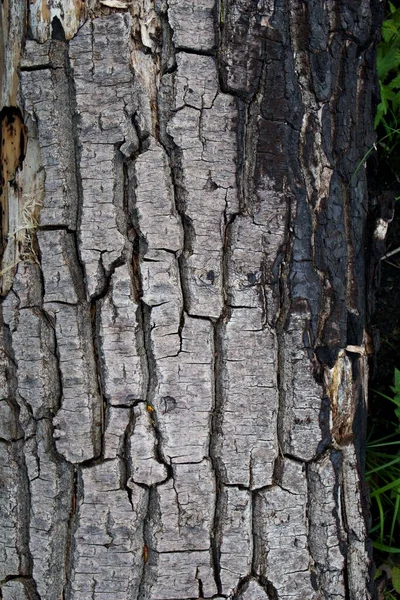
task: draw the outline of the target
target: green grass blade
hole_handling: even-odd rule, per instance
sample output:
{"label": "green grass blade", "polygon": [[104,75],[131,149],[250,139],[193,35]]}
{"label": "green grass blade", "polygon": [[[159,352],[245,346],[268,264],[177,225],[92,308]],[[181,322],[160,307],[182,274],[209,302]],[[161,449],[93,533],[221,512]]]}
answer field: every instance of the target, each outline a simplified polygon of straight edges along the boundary
{"label": "green grass blade", "polygon": [[399,489],[397,492],[393,514],[390,533],[390,542],[392,543],[394,535],[394,531],[399,511],[400,502],[400,498]]}
{"label": "green grass blade", "polygon": [[[367,151],[361,159],[349,181],[348,187],[350,186],[354,178],[365,162],[370,155],[375,149],[376,151],[376,146],[374,143]],[[389,127],[390,131],[390,133],[389,133],[378,140],[377,143],[381,144],[384,141],[395,133],[399,134],[400,133],[400,129],[397,129]]]}
{"label": "green grass blade", "polygon": [[[368,448],[374,448],[391,446],[400,445],[400,440],[393,442],[389,442],[374,444],[370,444],[369,443]],[[391,437],[393,437],[392,435]]]}
{"label": "green grass blade", "polygon": [[375,473],[381,471],[382,469],[386,469],[390,467],[395,464],[400,463],[400,456],[399,456],[394,459],[384,464],[374,468],[366,472],[367,477],[373,473]]}
{"label": "green grass blade", "polygon": [[378,504],[379,516],[379,538],[381,543],[383,543],[384,535],[384,527],[385,517],[382,503],[379,494],[376,498],[377,506]]}
{"label": "green grass blade", "polygon": [[377,490],[373,491],[370,495],[371,498],[380,495],[389,490],[391,490],[397,487],[400,487],[400,478],[396,478],[398,479],[394,480],[382,487]]}
{"label": "green grass blade", "polygon": [[373,547],[380,551],[389,553],[394,554],[400,554],[400,548],[399,548],[392,546],[388,546],[384,544],[377,542],[373,542]]}

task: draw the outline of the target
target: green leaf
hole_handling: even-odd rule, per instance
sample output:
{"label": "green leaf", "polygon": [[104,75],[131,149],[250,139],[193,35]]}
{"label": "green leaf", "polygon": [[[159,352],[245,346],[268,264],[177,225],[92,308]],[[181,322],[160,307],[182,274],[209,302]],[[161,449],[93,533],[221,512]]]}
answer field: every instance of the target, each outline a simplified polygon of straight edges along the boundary
{"label": "green leaf", "polygon": [[[400,394],[400,369],[399,371],[396,367],[395,369],[394,382],[395,391]],[[399,76],[400,78],[400,75]]]}
{"label": "green leaf", "polygon": [[396,47],[392,47],[383,53],[382,48],[378,48],[378,60],[377,62],[378,74],[381,81],[385,80],[389,72],[396,69],[400,66],[400,50]]}
{"label": "green leaf", "polygon": [[381,551],[386,552],[393,554],[400,554],[400,548],[385,545],[378,542],[373,542],[373,547]]}
{"label": "green leaf", "polygon": [[392,21],[398,25],[399,27],[400,17],[400,10],[391,4],[393,8],[393,10],[391,10],[391,13],[388,19],[385,20],[387,21]]}
{"label": "green leaf", "polygon": [[383,22],[382,27],[382,36],[384,40],[385,43],[389,43],[392,37],[396,35],[397,35],[397,29],[395,25],[392,20],[388,20]]}
{"label": "green leaf", "polygon": [[386,113],[388,109],[388,88],[380,83],[380,87],[381,103],[383,107],[383,114],[387,114]]}
{"label": "green leaf", "polygon": [[384,104],[380,103],[377,108],[376,117],[375,115],[374,124],[374,129],[376,129],[383,120],[384,114],[383,109],[383,105]]}
{"label": "green leaf", "polygon": [[388,83],[388,87],[391,89],[400,88],[400,74],[397,75],[397,76]]}
{"label": "green leaf", "polygon": [[392,583],[394,590],[398,593],[400,593],[400,568],[397,566],[393,566],[392,569]]}

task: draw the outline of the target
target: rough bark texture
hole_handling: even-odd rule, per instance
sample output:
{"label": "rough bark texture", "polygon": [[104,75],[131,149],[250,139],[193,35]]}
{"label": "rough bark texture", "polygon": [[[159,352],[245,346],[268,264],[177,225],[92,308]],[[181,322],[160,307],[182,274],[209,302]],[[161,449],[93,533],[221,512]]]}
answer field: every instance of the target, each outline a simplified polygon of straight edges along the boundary
{"label": "rough bark texture", "polygon": [[[358,600],[372,598],[370,547],[366,540],[367,508],[362,476],[368,368],[368,294],[374,271],[365,254],[374,231],[362,157],[374,141],[372,127],[378,0],[159,0],[21,1],[0,2],[1,82],[1,335],[0,457],[2,476],[0,507],[0,576],[2,600],[183,600],[214,597],[247,600]],[[381,217],[374,232],[379,239],[385,224]]]}

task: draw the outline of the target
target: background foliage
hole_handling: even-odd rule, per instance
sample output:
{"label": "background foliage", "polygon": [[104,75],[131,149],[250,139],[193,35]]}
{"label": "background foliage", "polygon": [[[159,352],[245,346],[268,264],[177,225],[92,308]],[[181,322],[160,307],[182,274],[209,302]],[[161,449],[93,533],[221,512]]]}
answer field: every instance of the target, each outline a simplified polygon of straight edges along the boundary
{"label": "background foliage", "polygon": [[[369,437],[367,445],[367,477],[370,489],[372,523],[370,533],[373,542],[375,562],[377,566],[378,599],[393,600],[400,599],[400,369],[400,328],[399,324],[400,304],[400,251],[400,219],[397,211],[389,231],[387,253],[382,260],[382,273],[381,284],[377,297],[376,325],[381,333],[381,348],[377,358],[376,376],[372,384],[369,425]],[[382,37],[378,49],[377,66],[381,98],[375,117],[375,126],[377,133],[377,147],[378,173],[382,189],[393,191],[393,197],[399,197],[400,145],[400,2],[388,2],[386,17],[382,26]]]}

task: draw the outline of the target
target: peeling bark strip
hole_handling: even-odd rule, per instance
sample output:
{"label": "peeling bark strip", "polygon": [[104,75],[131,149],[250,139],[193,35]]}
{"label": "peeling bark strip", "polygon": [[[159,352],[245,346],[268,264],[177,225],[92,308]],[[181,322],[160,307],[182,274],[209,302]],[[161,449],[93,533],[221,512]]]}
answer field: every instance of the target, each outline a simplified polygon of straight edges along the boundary
{"label": "peeling bark strip", "polygon": [[2,600],[181,600],[213,598],[240,600],[366,600],[372,598],[371,552],[366,539],[366,500],[363,494],[363,452],[368,361],[367,281],[374,268],[366,259],[370,231],[381,231],[384,218],[368,195],[365,172],[358,164],[374,140],[371,119],[375,97],[375,40],[380,18],[378,0],[332,1],[254,0],[94,0],[9,2],[0,2],[1,150],[0,461],[3,492],[0,498],[0,579]]}

